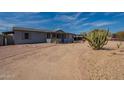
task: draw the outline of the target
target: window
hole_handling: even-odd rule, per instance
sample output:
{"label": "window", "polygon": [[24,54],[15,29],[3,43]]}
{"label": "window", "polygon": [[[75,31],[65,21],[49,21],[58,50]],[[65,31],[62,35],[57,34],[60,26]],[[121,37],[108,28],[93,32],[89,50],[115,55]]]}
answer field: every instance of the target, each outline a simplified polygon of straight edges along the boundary
{"label": "window", "polygon": [[24,33],[24,39],[29,39],[29,33]]}

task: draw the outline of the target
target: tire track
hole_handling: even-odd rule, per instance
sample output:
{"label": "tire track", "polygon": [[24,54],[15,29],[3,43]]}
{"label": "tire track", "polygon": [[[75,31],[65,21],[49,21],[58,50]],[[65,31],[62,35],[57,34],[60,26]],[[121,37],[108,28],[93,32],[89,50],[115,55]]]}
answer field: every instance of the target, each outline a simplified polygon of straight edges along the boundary
{"label": "tire track", "polygon": [[[30,54],[28,55],[33,54],[37,52],[41,49],[47,48],[55,46],[58,46],[56,45],[51,45],[42,47],[41,46],[39,47],[40,46],[36,47],[33,47],[32,49],[25,51],[21,53],[19,53],[5,57],[0,59],[0,61],[2,61],[6,59],[18,56],[22,55],[22,56],[27,54],[28,53]],[[2,62],[0,62],[0,63],[4,63]]]}

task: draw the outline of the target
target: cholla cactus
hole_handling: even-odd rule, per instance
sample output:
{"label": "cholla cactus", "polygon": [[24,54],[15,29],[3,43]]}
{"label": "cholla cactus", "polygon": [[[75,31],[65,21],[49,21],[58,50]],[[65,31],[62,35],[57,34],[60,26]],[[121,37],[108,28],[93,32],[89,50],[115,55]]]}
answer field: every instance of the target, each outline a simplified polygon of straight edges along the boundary
{"label": "cholla cactus", "polygon": [[103,46],[107,44],[108,40],[108,35],[109,31],[96,29],[92,31],[87,34],[88,35],[84,37],[88,42],[90,46],[94,49],[98,50],[102,48]]}

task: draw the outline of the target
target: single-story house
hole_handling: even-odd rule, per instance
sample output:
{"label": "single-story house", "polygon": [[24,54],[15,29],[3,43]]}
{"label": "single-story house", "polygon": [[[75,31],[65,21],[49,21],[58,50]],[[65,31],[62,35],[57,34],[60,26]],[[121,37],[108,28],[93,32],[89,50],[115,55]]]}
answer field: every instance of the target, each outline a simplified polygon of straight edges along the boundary
{"label": "single-story house", "polygon": [[[8,45],[8,43],[11,44],[9,43],[14,44],[22,44],[37,43],[43,43],[47,42],[50,43],[54,42],[59,43],[68,43],[73,42],[75,34],[65,32],[62,30],[53,31],[49,30],[39,29],[26,28],[18,27],[13,27],[13,30],[8,32],[3,32],[3,34],[5,37],[5,45]],[[9,39],[8,37],[9,35]]]}

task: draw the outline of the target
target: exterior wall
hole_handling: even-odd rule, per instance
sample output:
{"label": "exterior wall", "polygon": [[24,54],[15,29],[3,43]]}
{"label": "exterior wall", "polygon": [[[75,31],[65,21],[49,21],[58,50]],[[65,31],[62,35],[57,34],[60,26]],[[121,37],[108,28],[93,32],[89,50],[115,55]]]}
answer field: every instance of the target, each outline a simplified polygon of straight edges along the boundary
{"label": "exterior wall", "polygon": [[[47,42],[50,43],[51,41],[52,43],[53,33],[50,33],[50,37],[51,35],[52,37],[48,38],[50,39],[51,40],[46,40],[48,39],[47,37],[47,33],[45,32],[39,32],[35,31],[37,32],[33,31],[26,31],[22,30],[24,31],[18,30],[14,30],[14,44],[27,44],[32,43],[30,44],[35,43],[43,43]],[[73,35],[71,34],[66,33],[68,34],[64,34],[64,37],[63,35],[62,37],[63,34],[59,33],[61,35],[61,38],[59,38],[59,42],[64,43],[69,43],[73,42],[74,38],[73,40]],[[25,39],[24,36],[25,33],[28,33],[29,35],[29,39]]]}
{"label": "exterior wall", "polygon": [[0,35],[0,46],[4,45],[3,44],[3,37],[4,36]]}
{"label": "exterior wall", "polygon": [[[34,31],[30,32],[32,31],[14,31],[14,40],[15,44],[20,44],[33,43],[37,43],[46,42],[46,33],[36,32],[32,32]],[[24,33],[29,33],[29,39],[24,39]]]}

